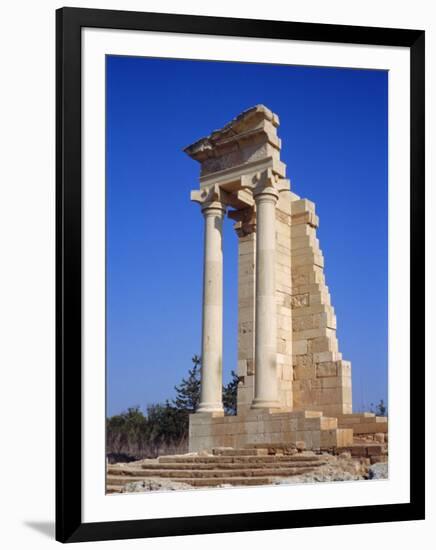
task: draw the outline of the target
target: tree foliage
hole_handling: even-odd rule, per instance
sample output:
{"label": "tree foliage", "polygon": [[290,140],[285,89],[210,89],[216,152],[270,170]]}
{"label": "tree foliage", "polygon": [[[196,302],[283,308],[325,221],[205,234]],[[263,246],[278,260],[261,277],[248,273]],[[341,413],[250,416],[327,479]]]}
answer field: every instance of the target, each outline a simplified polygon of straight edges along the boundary
{"label": "tree foliage", "polygon": [[381,399],[376,408],[376,414],[379,416],[387,416],[387,408],[383,400],[384,399]]}
{"label": "tree foliage", "polygon": [[182,379],[181,383],[174,387],[177,393],[176,397],[173,401],[174,406],[179,410],[186,411],[188,414],[193,413],[197,410],[200,400],[200,368],[201,360],[196,354],[191,359],[193,363],[193,367],[189,370],[187,379]]}
{"label": "tree foliage", "polygon": [[382,398],[379,402],[375,407],[373,402],[370,405],[370,411],[378,416],[387,416],[387,407]]}
{"label": "tree foliage", "polygon": [[[123,456],[126,460],[130,457],[137,459],[145,457],[154,457],[164,453],[187,452],[189,429],[189,414],[194,413],[198,408],[200,400],[200,368],[201,360],[196,354],[192,359],[193,367],[189,369],[187,377],[182,379],[180,383],[175,386],[176,397],[170,402],[151,404],[147,406],[146,415],[141,411],[139,406],[130,407],[119,415],[115,415],[107,419],[107,451],[109,458]],[[225,414],[236,415],[238,376],[232,371],[232,379],[228,384],[223,386],[223,403]]]}
{"label": "tree foliage", "polygon": [[237,391],[238,385],[240,381],[240,378],[232,369],[231,374],[231,380],[228,384],[223,386],[223,405],[225,414],[230,415],[237,415]]}

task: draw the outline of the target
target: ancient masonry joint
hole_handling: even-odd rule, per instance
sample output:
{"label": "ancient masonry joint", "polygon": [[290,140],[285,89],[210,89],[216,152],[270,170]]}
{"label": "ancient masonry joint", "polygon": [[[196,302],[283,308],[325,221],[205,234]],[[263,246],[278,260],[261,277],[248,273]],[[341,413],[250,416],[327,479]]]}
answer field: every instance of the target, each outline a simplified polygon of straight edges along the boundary
{"label": "ancient masonry joint", "polygon": [[[281,140],[277,136],[279,117],[261,104],[242,113],[221,129],[185,148],[185,152],[201,166],[200,189],[191,192],[191,199],[200,204],[204,220],[204,256],[201,390],[199,410],[190,416],[189,451],[196,451],[221,446],[239,448],[259,444],[296,444],[303,441],[307,449],[327,449],[351,445],[358,426],[366,433],[385,431],[382,420],[369,414],[352,414],[351,363],[342,359],[336,336],[336,320],[323,270],[324,260],[316,234],[318,223],[314,203],[291,192],[289,180],[285,178],[286,166],[280,159]],[[224,416],[222,403],[222,339],[223,275],[222,226],[226,214],[234,221],[239,243],[238,260],[238,372],[237,416]]]}

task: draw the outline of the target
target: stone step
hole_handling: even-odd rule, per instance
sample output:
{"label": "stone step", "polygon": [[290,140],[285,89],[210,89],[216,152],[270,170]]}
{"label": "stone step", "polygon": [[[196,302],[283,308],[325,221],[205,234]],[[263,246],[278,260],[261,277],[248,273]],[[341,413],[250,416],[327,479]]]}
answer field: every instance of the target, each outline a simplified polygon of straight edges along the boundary
{"label": "stone step", "polygon": [[[238,469],[245,467],[252,469],[263,468],[275,468],[321,466],[327,462],[323,460],[316,460],[298,461],[289,460],[285,461],[268,461],[250,462],[246,463],[242,462],[228,462],[212,461],[204,463],[185,463],[181,462],[169,463],[144,464],[140,465],[142,469],[155,470],[185,469],[190,470],[195,469],[199,470],[216,469],[221,469],[225,470]],[[110,466],[108,471],[121,469],[119,466]]]}
{"label": "stone step", "polygon": [[216,477],[246,477],[271,476],[287,477],[315,470],[313,466],[309,467],[277,468],[263,468],[251,469],[247,468],[231,470],[215,469],[200,470],[196,469],[186,470],[188,469],[173,470],[169,469],[163,470],[131,470],[125,469],[116,471],[112,469],[108,471],[111,478],[119,476],[123,478],[127,477],[134,478],[144,477],[148,478],[152,477],[167,478],[178,478],[182,477],[191,478]]}
{"label": "stone step", "polygon": [[[222,485],[242,486],[261,485],[267,485],[275,482],[274,478],[268,477],[262,477],[226,477],[192,478],[183,478],[171,479],[174,481],[187,484],[196,487],[210,487]],[[121,493],[125,485],[133,481],[142,481],[144,478],[139,478],[115,476],[115,479],[108,475],[108,483],[106,492],[112,494]]]}
{"label": "stone step", "polygon": [[250,448],[244,449],[222,448],[213,448],[212,451],[213,455],[220,456],[230,457],[239,456],[263,456],[268,455],[268,448]]}
{"label": "stone step", "polygon": [[311,454],[300,454],[296,455],[277,455],[255,456],[243,456],[239,455],[233,456],[189,456],[159,457],[158,462],[160,464],[192,463],[196,464],[201,463],[242,463],[246,464],[268,462],[281,462],[318,461],[321,455]]}
{"label": "stone step", "polygon": [[112,494],[121,493],[123,486],[121,485],[107,485],[106,488],[106,494]]}
{"label": "stone step", "polygon": [[138,481],[143,481],[144,477],[131,476],[117,475],[107,475],[106,479],[107,487],[112,487],[112,488],[125,485],[127,483]]}
{"label": "stone step", "polygon": [[337,449],[337,453],[344,452],[350,452],[352,457],[369,457],[374,456],[387,455],[388,449],[386,444],[372,443],[354,443],[353,446],[347,447],[342,447]]}
{"label": "stone step", "polygon": [[268,485],[274,482],[274,479],[267,477],[254,477],[256,478],[246,477],[238,478],[238,477],[231,478],[199,478],[195,479],[191,478],[183,479],[183,478],[176,480],[190,485],[194,487],[207,487],[224,485],[241,486],[264,485]]}

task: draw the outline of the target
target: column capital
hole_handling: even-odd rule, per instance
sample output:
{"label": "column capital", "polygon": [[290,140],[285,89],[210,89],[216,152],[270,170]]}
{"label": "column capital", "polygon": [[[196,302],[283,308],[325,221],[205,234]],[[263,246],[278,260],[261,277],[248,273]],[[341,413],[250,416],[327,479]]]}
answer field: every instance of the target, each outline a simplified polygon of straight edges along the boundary
{"label": "column capital", "polygon": [[290,191],[290,180],[282,178],[273,172],[271,168],[267,169],[248,176],[243,176],[241,179],[241,187],[244,189],[250,189],[256,202],[260,199],[277,201],[281,191]]}
{"label": "column capital", "polygon": [[202,212],[205,213],[220,210],[224,215],[226,211],[226,206],[223,200],[224,199],[222,191],[218,185],[214,185],[206,189],[195,190],[191,191],[191,201],[199,203],[201,207]]}

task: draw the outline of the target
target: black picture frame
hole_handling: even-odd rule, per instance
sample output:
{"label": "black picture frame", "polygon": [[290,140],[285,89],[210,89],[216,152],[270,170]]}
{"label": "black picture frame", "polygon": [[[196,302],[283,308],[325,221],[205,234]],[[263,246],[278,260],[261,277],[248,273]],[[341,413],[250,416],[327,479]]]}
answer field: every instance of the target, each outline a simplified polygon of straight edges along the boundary
{"label": "black picture frame", "polygon": [[[72,542],[290,528],[301,527],[398,521],[424,519],[425,515],[424,400],[424,248],[424,179],[425,97],[424,74],[425,32],[418,30],[349,26],[135,12],[71,8],[63,8],[56,11],[56,233],[56,416],[56,540],[63,542]],[[410,48],[410,121],[411,259],[410,401],[411,405],[410,432],[410,503],[336,508],[237,514],[91,523],[82,523],[81,416],[82,293],[81,166],[81,52],[82,48],[81,31],[84,27],[263,38],[306,41],[396,46]]]}

